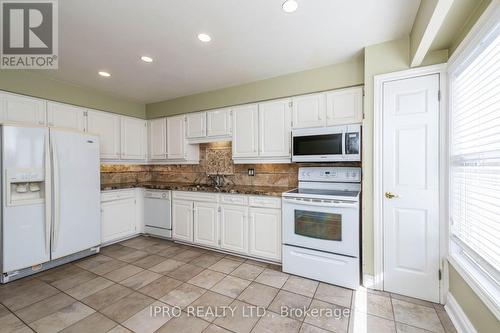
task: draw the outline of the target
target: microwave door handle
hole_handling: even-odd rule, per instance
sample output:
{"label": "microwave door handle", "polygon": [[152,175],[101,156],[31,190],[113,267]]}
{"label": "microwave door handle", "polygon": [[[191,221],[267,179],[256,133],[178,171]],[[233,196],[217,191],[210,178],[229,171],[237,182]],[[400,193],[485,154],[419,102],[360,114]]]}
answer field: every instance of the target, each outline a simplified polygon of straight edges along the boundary
{"label": "microwave door handle", "polygon": [[343,141],[342,148],[342,154],[344,158],[346,157],[347,153],[347,137],[345,129],[342,133],[342,143]]}
{"label": "microwave door handle", "polygon": [[340,202],[323,202],[305,201],[301,200],[289,199],[284,198],[283,201],[289,203],[302,205],[313,206],[327,207],[336,208],[356,208],[357,204],[358,203],[352,202],[354,203]]}

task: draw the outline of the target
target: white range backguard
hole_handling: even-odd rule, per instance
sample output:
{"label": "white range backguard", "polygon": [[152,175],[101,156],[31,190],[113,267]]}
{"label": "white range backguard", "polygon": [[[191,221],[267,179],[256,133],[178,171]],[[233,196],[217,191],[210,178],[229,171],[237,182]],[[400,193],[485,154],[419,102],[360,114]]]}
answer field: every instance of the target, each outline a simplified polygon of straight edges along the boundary
{"label": "white range backguard", "polygon": [[53,183],[53,212],[52,253],[52,260],[60,258],[92,247],[99,246],[101,238],[100,215],[100,183],[99,140],[96,136],[68,130],[57,130],[51,129],[50,134],[52,153]]}
{"label": "white range backguard", "polygon": [[[41,264],[50,260],[50,229],[51,225],[50,216],[46,217],[46,204],[50,204],[50,197],[48,203],[45,199],[45,176],[49,134],[47,128],[38,128],[2,126],[2,182],[3,186],[2,193],[2,228],[1,232],[2,250],[2,272],[12,271]],[[26,187],[32,177],[41,185],[40,199],[34,200],[30,197],[29,187]],[[24,196],[28,196],[25,200]]]}

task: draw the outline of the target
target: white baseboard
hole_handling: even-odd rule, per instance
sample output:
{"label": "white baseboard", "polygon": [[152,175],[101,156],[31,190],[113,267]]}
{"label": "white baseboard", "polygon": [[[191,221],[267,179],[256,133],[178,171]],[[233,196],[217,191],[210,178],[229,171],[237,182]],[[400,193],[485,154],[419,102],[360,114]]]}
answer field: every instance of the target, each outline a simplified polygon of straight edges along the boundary
{"label": "white baseboard", "polygon": [[376,289],[374,286],[374,276],[372,275],[367,274],[363,274],[363,286],[370,289]]}
{"label": "white baseboard", "polygon": [[448,293],[447,298],[447,302],[445,306],[445,309],[452,322],[459,333],[478,333],[456,300],[451,293]]}

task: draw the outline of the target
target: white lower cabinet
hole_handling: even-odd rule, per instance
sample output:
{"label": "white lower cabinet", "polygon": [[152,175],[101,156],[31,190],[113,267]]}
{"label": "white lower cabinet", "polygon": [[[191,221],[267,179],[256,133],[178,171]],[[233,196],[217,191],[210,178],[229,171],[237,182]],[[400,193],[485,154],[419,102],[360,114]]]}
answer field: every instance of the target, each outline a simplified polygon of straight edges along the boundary
{"label": "white lower cabinet", "polygon": [[231,251],[242,253],[248,253],[248,209],[246,206],[226,205],[221,205],[221,216],[220,220],[221,226],[221,248]]}
{"label": "white lower cabinet", "polygon": [[193,217],[194,235],[193,239],[194,243],[214,247],[219,247],[219,220],[218,203],[194,202],[194,212]]}
{"label": "white lower cabinet", "polygon": [[234,194],[222,194],[203,192],[173,191],[172,210],[172,236],[175,240],[213,248],[218,248],[226,251],[277,262],[281,262],[281,198],[266,196],[257,196]]}
{"label": "white lower cabinet", "polygon": [[125,191],[116,191],[102,192],[101,197],[101,242],[104,244],[113,242],[133,235],[137,233],[137,205],[134,190],[127,190]]}
{"label": "white lower cabinet", "polygon": [[172,205],[172,237],[177,240],[187,242],[193,242],[193,202],[185,200],[173,200]]}
{"label": "white lower cabinet", "polygon": [[249,253],[254,256],[277,260],[281,260],[281,210],[279,209],[258,208],[250,207],[249,210]]}

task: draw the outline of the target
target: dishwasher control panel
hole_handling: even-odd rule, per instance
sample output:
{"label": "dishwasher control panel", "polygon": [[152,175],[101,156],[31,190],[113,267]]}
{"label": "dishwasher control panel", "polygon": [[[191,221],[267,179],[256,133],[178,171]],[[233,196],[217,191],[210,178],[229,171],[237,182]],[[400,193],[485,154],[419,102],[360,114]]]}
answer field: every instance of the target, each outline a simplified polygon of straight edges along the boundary
{"label": "dishwasher control panel", "polygon": [[149,190],[145,191],[145,198],[165,199],[170,199],[170,191],[166,191],[158,190],[154,191],[152,190]]}

